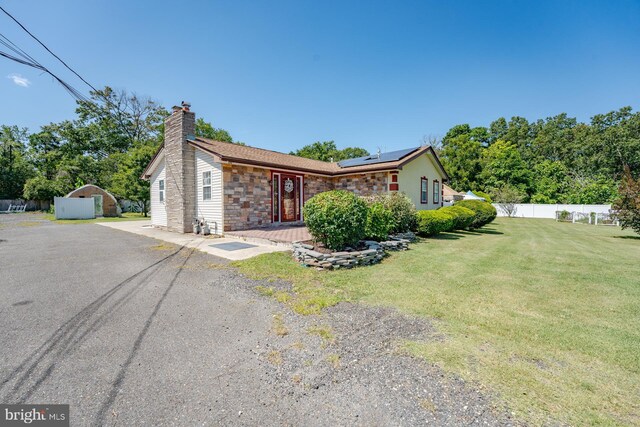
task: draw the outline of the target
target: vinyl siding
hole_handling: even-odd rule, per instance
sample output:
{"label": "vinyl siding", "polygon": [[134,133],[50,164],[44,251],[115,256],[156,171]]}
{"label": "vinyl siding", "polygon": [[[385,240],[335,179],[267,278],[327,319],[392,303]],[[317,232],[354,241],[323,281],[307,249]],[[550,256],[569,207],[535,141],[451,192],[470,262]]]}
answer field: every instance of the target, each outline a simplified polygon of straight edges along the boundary
{"label": "vinyl siding", "polygon": [[[440,184],[440,192],[441,192],[443,178],[438,167],[435,164],[430,154],[425,153],[404,166],[398,174],[399,191],[403,192],[409,196],[418,210],[436,209],[441,206],[440,203],[433,204],[433,181],[437,179]],[[428,180],[427,187],[428,191],[426,204],[421,204],[421,177],[425,176]]]}
{"label": "vinyl siding", "polygon": [[[201,150],[195,149],[196,157],[196,211],[199,219],[203,218],[209,224],[212,234],[222,234],[224,229],[223,224],[223,208],[222,195],[223,191],[222,178],[222,168],[221,164],[215,162],[212,156]],[[211,200],[203,200],[202,172],[211,171]]]}
{"label": "vinyl siding", "polygon": [[[150,193],[151,191],[150,198],[151,203],[150,207],[151,215],[151,221],[153,225],[167,227],[166,198],[166,191],[165,166],[165,162],[163,158],[152,174],[151,178]],[[159,180],[165,180],[165,202],[160,202],[159,197]]]}

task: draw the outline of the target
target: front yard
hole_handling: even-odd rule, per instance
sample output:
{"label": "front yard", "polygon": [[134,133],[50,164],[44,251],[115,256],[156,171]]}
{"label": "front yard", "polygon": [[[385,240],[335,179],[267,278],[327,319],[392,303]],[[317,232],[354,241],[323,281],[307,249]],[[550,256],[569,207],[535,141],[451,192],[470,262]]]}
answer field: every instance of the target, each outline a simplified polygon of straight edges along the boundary
{"label": "front yard", "polygon": [[269,288],[261,289],[301,313],[316,312],[325,306],[344,300],[360,301],[369,304],[393,306],[404,312],[433,319],[444,338],[437,342],[406,342],[404,347],[408,352],[427,359],[458,375],[481,384],[499,395],[519,417],[536,425],[557,421],[575,424],[627,425],[640,424],[640,237],[615,227],[597,227],[543,220],[501,218],[478,232],[446,233],[413,245],[409,251],[395,254],[377,266],[332,272],[321,272],[299,266],[285,253],[269,254],[235,264],[245,273],[253,277],[286,279],[294,283],[294,292]]}

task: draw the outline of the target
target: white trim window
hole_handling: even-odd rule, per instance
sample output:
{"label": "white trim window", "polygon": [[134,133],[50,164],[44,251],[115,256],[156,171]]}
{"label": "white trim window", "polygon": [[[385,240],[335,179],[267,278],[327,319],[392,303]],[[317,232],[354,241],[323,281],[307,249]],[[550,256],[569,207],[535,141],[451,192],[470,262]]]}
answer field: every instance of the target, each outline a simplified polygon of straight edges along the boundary
{"label": "white trim window", "polygon": [[165,183],[164,179],[160,179],[158,183],[159,183],[159,201],[160,203],[164,203],[165,197]]}
{"label": "white trim window", "polygon": [[204,171],[202,174],[202,188],[203,200],[211,200],[211,171]]}
{"label": "white trim window", "polygon": [[435,204],[439,204],[440,202],[440,184],[438,180],[434,180],[432,186],[433,184],[433,203]]}

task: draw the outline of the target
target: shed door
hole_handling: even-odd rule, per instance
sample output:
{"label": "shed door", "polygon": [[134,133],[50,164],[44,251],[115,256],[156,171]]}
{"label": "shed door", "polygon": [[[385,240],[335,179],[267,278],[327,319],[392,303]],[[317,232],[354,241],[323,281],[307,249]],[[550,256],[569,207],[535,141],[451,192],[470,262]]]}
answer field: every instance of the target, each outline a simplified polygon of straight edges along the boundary
{"label": "shed door", "polygon": [[103,216],[103,196],[99,194],[93,194],[92,197],[94,199],[95,215],[98,216]]}

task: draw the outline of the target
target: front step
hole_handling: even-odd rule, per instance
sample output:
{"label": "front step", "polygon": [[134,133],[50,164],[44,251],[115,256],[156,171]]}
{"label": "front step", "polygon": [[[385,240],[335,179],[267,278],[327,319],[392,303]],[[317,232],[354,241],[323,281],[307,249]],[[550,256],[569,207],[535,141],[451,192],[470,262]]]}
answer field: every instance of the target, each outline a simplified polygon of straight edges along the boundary
{"label": "front step", "polygon": [[231,232],[232,233],[225,233],[223,237],[231,238],[247,242],[252,243],[263,245],[270,245],[274,246],[292,248],[292,242],[288,242],[268,239],[262,238],[242,236],[240,235],[235,235]]}

